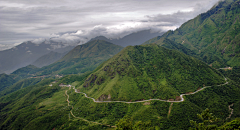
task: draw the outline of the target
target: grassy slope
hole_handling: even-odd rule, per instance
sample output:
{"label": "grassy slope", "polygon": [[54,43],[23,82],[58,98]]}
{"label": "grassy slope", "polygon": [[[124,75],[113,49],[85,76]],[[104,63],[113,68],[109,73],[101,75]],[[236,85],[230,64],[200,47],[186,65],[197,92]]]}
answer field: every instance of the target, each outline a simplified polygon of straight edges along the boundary
{"label": "grassy slope", "polygon": [[141,45],[152,44],[156,44],[163,47],[170,49],[178,50],[179,51],[191,56],[197,57],[198,58],[196,54],[197,53],[195,53],[191,50],[187,48],[181,44],[174,42],[174,41],[164,37],[160,37],[160,36],[155,38],[148,40],[150,41],[147,41]]}
{"label": "grassy slope", "polygon": [[87,71],[91,71],[95,69],[99,64],[108,59],[120,51],[123,47],[121,47],[105,41],[95,40],[82,45],[80,45],[76,47],[63,57],[63,58],[56,62],[48,66],[41,68],[38,72],[38,74],[44,75],[54,73],[62,74],[83,73]]}
{"label": "grassy slope", "polygon": [[224,82],[222,76],[215,70],[208,66],[204,63],[192,57],[186,55],[177,51],[173,50],[166,49],[157,45],[143,45],[141,46],[130,46],[126,48],[109,60],[104,63],[93,73],[86,79],[84,84],[80,85],[80,90],[86,92],[90,96],[100,100],[104,99],[105,100],[111,96],[111,100],[116,100],[133,101],[137,100],[154,98],[167,99],[174,99],[182,93],[197,91],[196,90],[204,85],[209,85],[220,84]]}
{"label": "grassy slope", "polygon": [[78,128],[95,129],[104,129],[108,127],[89,123],[78,119],[76,119],[69,115],[71,108],[67,106],[65,91],[69,88],[62,88],[57,85],[64,82],[68,79],[76,81],[75,78],[76,77],[81,80],[86,76],[77,76],[71,77],[72,76],[67,76],[63,78],[57,83],[52,86],[48,85],[54,80],[50,79],[43,80],[35,85],[24,88],[0,98],[1,102],[0,103],[0,129],[42,129],[47,129],[52,130],[53,128],[60,129],[74,129]]}
{"label": "grassy slope", "polygon": [[108,42],[98,40],[83,44],[85,45],[80,45],[75,48],[66,55],[62,59],[55,63],[51,65],[42,68],[38,68],[32,65],[27,66],[14,71],[11,75],[1,74],[0,81],[1,82],[0,89],[0,97],[7,94],[11,93],[19,89],[32,85],[36,84],[41,79],[25,79],[23,78],[33,77],[38,75],[55,74],[59,74],[57,73],[63,74],[82,73],[86,73],[93,70],[101,63],[111,57],[122,49],[122,47],[113,44]]}
{"label": "grassy slope", "polygon": [[[1,102],[0,115],[0,128],[3,129],[78,129],[107,129],[107,127],[83,121],[84,120],[73,118],[69,113],[72,107],[67,107],[65,92],[67,89],[68,92],[70,103],[73,107],[73,112],[75,116],[89,120],[111,125],[115,125],[118,120],[127,116],[128,114],[133,120],[133,124],[139,121],[146,122],[151,122],[150,125],[156,128],[167,129],[185,129],[191,126],[190,125],[189,120],[196,120],[196,114],[207,108],[209,108],[213,114],[222,119],[224,119],[229,115],[228,105],[236,102],[240,99],[239,95],[240,89],[235,83],[235,81],[230,81],[230,84],[225,86],[214,86],[213,88],[209,88],[194,95],[185,96],[186,101],[179,103],[174,103],[169,118],[167,117],[170,103],[156,101],[152,101],[149,103],[138,103],[134,104],[116,103],[95,103],[90,99],[85,98],[83,94],[76,93],[72,90],[68,90],[68,88],[61,88],[56,85],[62,83],[67,84],[71,83],[74,85],[83,83],[87,79],[86,75],[82,76],[74,75],[70,75],[61,79],[55,84],[52,87],[48,86],[53,80],[50,79],[42,81],[35,85],[24,88],[0,98]],[[237,103],[234,107],[238,107]],[[236,112],[235,116],[237,116]]]}
{"label": "grassy slope", "polygon": [[0,97],[4,96],[5,95],[9,94],[20,89],[30,86],[34,85],[41,81],[41,79],[39,78],[32,78],[28,79],[24,79],[19,81],[12,85],[10,85],[4,89],[5,90],[0,91]]}
{"label": "grassy slope", "polygon": [[[210,10],[208,12],[201,14],[195,18],[183,24],[180,28],[173,31],[169,31],[162,36],[181,44],[194,51],[203,59],[203,61],[209,64],[213,64],[213,67],[228,66],[226,65],[235,66],[239,66],[240,62],[239,57],[239,45],[238,45],[240,33],[240,7],[239,0],[226,0]],[[154,42],[161,37],[157,37],[145,43],[150,43]]]}
{"label": "grassy slope", "polygon": [[13,85],[16,81],[13,77],[6,74],[0,74],[0,91],[4,90],[7,86],[9,86]]}
{"label": "grassy slope", "polygon": [[61,74],[65,75],[70,74],[74,74],[83,73],[94,70],[99,64],[105,61],[120,51],[123,47],[116,45],[113,44],[105,41],[95,40],[82,45],[80,45],[76,47],[67,54],[61,59],[54,63],[50,65],[42,67],[43,68],[38,68],[32,65],[27,66],[19,69],[13,72],[12,75],[22,78],[25,78],[30,76],[43,75]]}
{"label": "grassy slope", "polygon": [[237,102],[240,98],[239,94],[240,90],[240,87],[235,84],[230,83],[229,85],[218,87],[220,86],[215,86],[212,88],[205,89],[205,90],[194,95],[185,96],[186,101],[179,103],[174,103],[169,118],[167,116],[170,104],[165,102],[156,101],[152,101],[148,104],[142,103],[131,104],[119,103],[95,103],[90,99],[85,98],[83,94],[77,94],[73,91],[69,92],[70,97],[70,101],[74,107],[73,112],[76,116],[84,118],[93,121],[95,121],[107,124],[114,125],[119,119],[123,118],[127,115],[131,117],[135,123],[139,121],[146,122],[151,122],[151,126],[155,126],[155,128],[170,129],[186,129],[190,127],[189,120],[197,120],[197,114],[209,107],[211,113],[212,113],[223,120],[230,114],[228,110],[228,105],[232,104],[233,102]]}

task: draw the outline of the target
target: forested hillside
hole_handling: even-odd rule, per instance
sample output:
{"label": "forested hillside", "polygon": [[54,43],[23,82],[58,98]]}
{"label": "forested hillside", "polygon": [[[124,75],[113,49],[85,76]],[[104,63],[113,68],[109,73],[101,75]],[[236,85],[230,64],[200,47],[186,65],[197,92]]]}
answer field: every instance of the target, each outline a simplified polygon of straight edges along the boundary
{"label": "forested hillside", "polygon": [[240,63],[239,57],[240,25],[240,0],[228,0],[221,2],[210,10],[205,13],[199,15],[195,18],[185,23],[179,28],[174,31],[169,31],[162,36],[154,38],[146,42],[145,44],[155,42],[161,38],[165,37],[176,42],[181,44],[190,49],[196,53],[201,57],[203,61],[216,68],[230,66],[238,66]]}
{"label": "forested hillside", "polygon": [[[163,35],[149,40],[142,45],[122,47],[102,40],[95,40],[76,47],[59,60],[50,65],[41,68],[31,65],[18,69],[9,75],[0,73],[0,130],[18,129],[29,130],[29,129],[40,130],[44,129],[55,130],[83,129],[90,130],[100,129],[135,130],[157,130],[162,129],[167,130],[190,129],[197,130],[214,129],[227,130],[240,129],[240,69],[239,54],[240,50],[239,46],[240,26],[240,0],[228,0],[222,1],[207,12],[199,15],[194,19],[190,20],[174,31],[169,31]],[[46,58],[54,58],[45,56],[41,62]]]}
{"label": "forested hillside", "polygon": [[215,85],[224,83],[224,79],[222,75],[218,72],[201,61],[177,51],[164,48],[154,44],[151,45],[131,46],[127,47],[119,53],[112,58],[100,65],[97,70],[88,77],[85,81],[80,87],[80,91],[86,92],[89,95],[99,100],[115,100],[132,101],[155,98],[166,99],[173,99],[178,100],[179,95],[188,92],[193,92],[200,88],[210,85]]}

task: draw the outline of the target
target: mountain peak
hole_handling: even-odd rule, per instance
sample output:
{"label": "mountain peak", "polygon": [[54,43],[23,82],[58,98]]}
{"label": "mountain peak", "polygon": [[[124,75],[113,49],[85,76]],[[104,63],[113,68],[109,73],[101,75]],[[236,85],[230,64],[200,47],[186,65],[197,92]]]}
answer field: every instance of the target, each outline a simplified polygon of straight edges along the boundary
{"label": "mountain peak", "polygon": [[[79,87],[80,91],[86,92],[90,96],[96,99],[101,100],[116,100],[131,101],[154,98],[167,99],[174,99],[182,93],[192,92],[196,90],[204,84],[210,85],[224,82],[220,74],[215,70],[208,66],[204,63],[194,58],[177,51],[168,49],[155,44],[150,44],[152,45],[129,46],[125,48],[106,62],[105,62],[96,70],[91,74],[88,77],[83,84]],[[106,95],[111,95],[111,99],[104,99],[101,97],[106,97]]]}

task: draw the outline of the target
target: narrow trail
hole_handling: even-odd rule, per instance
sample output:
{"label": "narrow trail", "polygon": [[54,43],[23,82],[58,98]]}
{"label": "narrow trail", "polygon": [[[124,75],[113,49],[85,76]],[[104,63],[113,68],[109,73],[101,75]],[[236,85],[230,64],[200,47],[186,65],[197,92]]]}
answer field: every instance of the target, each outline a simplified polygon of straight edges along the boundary
{"label": "narrow trail", "polygon": [[[176,103],[178,102],[182,102],[186,99],[183,98],[183,96],[188,95],[192,95],[197,93],[205,89],[206,88],[213,87],[211,86],[206,86],[192,93],[185,94],[181,94],[180,96],[181,100],[179,101],[173,101],[158,99],[151,99],[139,101],[130,102],[124,101],[97,101],[93,98],[92,97],[88,97],[86,93],[82,92],[79,92],[76,88],[75,90],[75,86],[72,86],[76,93],[81,93],[85,95],[85,97],[93,100],[93,102],[98,103],[111,103],[115,102],[128,103],[128,104],[133,103],[137,103],[150,101],[155,100],[166,102]],[[228,84],[227,80],[224,76],[226,83],[218,85],[216,86],[222,86]]]}
{"label": "narrow trail", "polygon": [[169,118],[173,104],[172,102],[171,105],[170,105],[168,114],[167,118]]}
{"label": "narrow trail", "polygon": [[226,118],[226,120],[231,118],[231,117],[233,113],[234,109],[230,108],[233,107],[234,104],[232,104],[228,106],[229,110],[230,111],[231,111],[230,115]]}
{"label": "narrow trail", "polygon": [[[72,109],[70,112],[73,117],[76,118],[80,119],[89,123],[94,123],[95,124],[102,125],[114,128],[117,126],[113,126],[104,124],[98,122],[90,121],[80,117],[76,117],[72,112]],[[71,105],[70,105],[69,96],[67,93],[68,90],[66,90],[65,93],[67,97],[67,100],[66,101],[68,102],[68,106],[69,106],[71,106],[73,110],[73,106]],[[71,89],[71,85],[70,88],[68,89]],[[69,118],[70,120],[70,117]]]}
{"label": "narrow trail", "polygon": [[[92,97],[88,97],[86,93],[82,92],[79,92],[75,87],[70,85],[69,88],[70,90],[72,86],[75,92],[76,93],[80,93],[85,95],[85,97],[93,100],[93,102],[98,103],[111,103],[118,102],[131,104],[129,103],[137,103],[146,102],[150,101],[155,100],[166,102],[170,102],[171,104],[169,108],[168,117],[169,118],[173,104],[173,103],[177,103],[185,101],[184,100],[183,96],[188,95],[192,95],[197,93],[205,89],[205,88],[209,88],[213,86],[206,86],[192,93],[185,94],[181,94],[180,96],[181,100],[179,101],[173,101],[158,99],[153,99],[138,101],[131,102],[123,101],[97,101],[93,98]],[[87,120],[83,118],[77,117],[72,113],[72,109],[70,112],[73,117],[76,118],[80,119],[87,122],[97,124],[106,126],[114,128],[117,126],[113,126],[104,124],[97,122]],[[67,95],[67,99],[66,101],[68,102],[68,106],[72,106],[70,105],[69,96],[67,93],[68,90],[66,90],[65,93]],[[229,107],[229,110],[231,110],[231,114],[226,119],[230,118],[233,113],[233,109],[231,109],[231,104]],[[227,80],[224,76],[224,80],[225,78],[226,83],[218,85],[216,86],[222,86],[228,84]],[[73,105],[72,108],[73,110]]]}

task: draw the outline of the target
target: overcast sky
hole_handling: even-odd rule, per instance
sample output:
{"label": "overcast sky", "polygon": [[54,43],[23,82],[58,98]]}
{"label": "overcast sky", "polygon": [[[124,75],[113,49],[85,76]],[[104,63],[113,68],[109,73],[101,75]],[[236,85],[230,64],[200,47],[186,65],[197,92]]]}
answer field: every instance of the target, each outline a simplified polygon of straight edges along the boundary
{"label": "overcast sky", "polygon": [[75,40],[80,38],[92,38],[96,36],[103,35],[109,38],[113,38],[122,37],[130,33],[146,29],[150,29],[161,32],[162,31],[173,30],[177,28],[186,21],[195,17],[199,14],[205,12],[215,5],[220,0],[0,0],[0,51],[18,44],[24,41],[38,39],[34,41],[41,41],[43,38],[58,37],[65,40]]}

